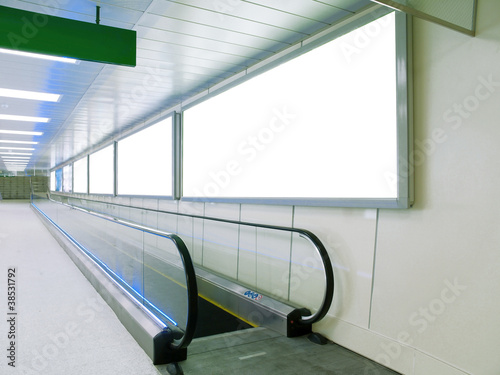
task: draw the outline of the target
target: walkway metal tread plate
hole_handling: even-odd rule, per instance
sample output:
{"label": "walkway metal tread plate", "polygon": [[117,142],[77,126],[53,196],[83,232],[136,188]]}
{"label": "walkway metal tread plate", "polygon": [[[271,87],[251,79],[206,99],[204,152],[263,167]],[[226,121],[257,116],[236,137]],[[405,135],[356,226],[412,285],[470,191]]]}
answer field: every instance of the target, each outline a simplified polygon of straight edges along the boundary
{"label": "walkway metal tread plate", "polygon": [[318,345],[309,341],[306,336],[291,338],[287,338],[277,334],[268,329],[256,328],[224,335],[220,335],[194,340],[190,346],[187,360],[180,363],[185,374],[201,374],[234,375],[275,374],[356,375],[363,374],[396,375],[397,373],[362,356],[331,342],[325,345]]}

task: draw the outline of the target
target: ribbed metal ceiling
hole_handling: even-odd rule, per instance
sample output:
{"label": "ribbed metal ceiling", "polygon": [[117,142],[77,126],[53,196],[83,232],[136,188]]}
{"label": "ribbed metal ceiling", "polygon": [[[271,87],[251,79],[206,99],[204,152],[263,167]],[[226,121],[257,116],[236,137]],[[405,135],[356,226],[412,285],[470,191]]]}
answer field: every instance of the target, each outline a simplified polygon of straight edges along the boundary
{"label": "ribbed metal ceiling", "polygon": [[[0,147],[16,146],[1,140],[24,140],[37,142],[27,169],[49,169],[93,148],[107,138],[115,136],[156,116],[186,99],[311,35],[373,4],[368,0],[295,0],[291,1],[271,0],[194,0],[178,1],[156,0],[103,0],[98,2],[87,0],[32,0],[3,0],[1,5],[71,19],[95,23],[96,4],[101,5],[100,24],[137,30],[137,67],[131,68],[83,61],[73,64],[43,60],[0,53],[0,88],[47,92],[63,95],[57,103],[0,97],[0,113],[51,118],[48,123],[23,122],[0,119],[0,130],[43,131],[43,136],[27,136],[0,134]],[[0,157],[0,170],[6,169]]]}

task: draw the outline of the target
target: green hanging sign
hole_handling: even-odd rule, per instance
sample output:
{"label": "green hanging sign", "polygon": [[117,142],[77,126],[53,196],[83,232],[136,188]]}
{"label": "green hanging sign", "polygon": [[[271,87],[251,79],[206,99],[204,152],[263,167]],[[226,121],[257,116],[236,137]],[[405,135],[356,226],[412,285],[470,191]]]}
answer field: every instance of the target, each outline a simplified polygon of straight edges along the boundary
{"label": "green hanging sign", "polygon": [[136,31],[123,29],[36,13],[12,8],[0,6],[0,48],[57,56],[104,63],[131,66],[136,66]]}

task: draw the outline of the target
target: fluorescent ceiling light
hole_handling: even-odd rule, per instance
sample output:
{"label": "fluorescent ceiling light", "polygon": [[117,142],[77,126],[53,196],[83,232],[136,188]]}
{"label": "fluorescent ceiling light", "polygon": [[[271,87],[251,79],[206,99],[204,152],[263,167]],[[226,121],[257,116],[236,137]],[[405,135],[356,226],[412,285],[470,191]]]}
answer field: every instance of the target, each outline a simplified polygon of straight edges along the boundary
{"label": "fluorescent ceiling light", "polygon": [[79,60],[69,58],[47,55],[33,53],[14,50],[0,48],[0,53],[10,54],[12,55],[28,57],[41,59],[60,62],[76,64]]}
{"label": "fluorescent ceiling light", "polygon": [[28,161],[32,158],[30,157],[10,157],[2,156],[2,160],[5,161]]}
{"label": "fluorescent ceiling light", "polygon": [[5,134],[24,135],[28,135],[39,136],[43,135],[43,132],[24,131],[10,130],[0,130],[0,134]]}
{"label": "fluorescent ceiling light", "polygon": [[39,122],[46,123],[51,119],[47,118],[39,117],[26,116],[14,115],[10,115],[0,114],[0,120],[22,121],[31,122]]}
{"label": "fluorescent ceiling light", "polygon": [[4,143],[19,144],[30,144],[35,145],[39,143],[40,142],[28,141],[24,141],[8,140],[4,140],[0,139],[0,143]]}
{"label": "fluorescent ceiling light", "polygon": [[32,148],[15,147],[4,147],[0,146],[0,150],[16,150],[29,151],[33,151],[36,149]]}
{"label": "fluorescent ceiling light", "polygon": [[0,155],[15,155],[30,156],[33,154],[31,153],[25,153],[9,152],[0,152]]}
{"label": "fluorescent ceiling light", "polygon": [[61,96],[58,94],[54,94],[39,92],[19,90],[0,88],[0,96],[4,97],[24,99],[34,100],[38,100],[52,102],[58,102]]}

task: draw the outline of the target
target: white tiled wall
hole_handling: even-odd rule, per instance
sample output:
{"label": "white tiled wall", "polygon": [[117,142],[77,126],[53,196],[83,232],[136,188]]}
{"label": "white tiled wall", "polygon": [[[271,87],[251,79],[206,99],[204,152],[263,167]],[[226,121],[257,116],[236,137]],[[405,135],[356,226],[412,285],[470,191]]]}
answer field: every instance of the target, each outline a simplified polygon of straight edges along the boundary
{"label": "white tiled wall", "polygon": [[414,32],[415,96],[415,143],[419,158],[415,173],[416,206],[407,211],[381,210],[378,225],[372,309],[370,330],[395,341],[403,341],[413,352],[413,366],[409,374],[463,374],[494,375],[500,373],[500,360],[497,354],[500,346],[500,322],[498,318],[500,287],[500,245],[500,201],[497,196],[500,188],[500,129],[498,119],[500,115],[500,21],[500,1],[484,0],[478,3],[478,35],[474,38],[416,19]]}
{"label": "white tiled wall", "polygon": [[257,255],[256,251],[257,241],[257,229],[253,227],[240,227],[240,235],[238,267],[238,279],[242,282],[255,289],[257,285]]}
{"label": "white tiled wall", "polygon": [[[187,246],[191,253],[194,263],[201,264],[203,260],[203,221],[189,217],[178,217],[178,232],[181,237],[186,243]],[[204,215],[204,203],[196,202],[179,202],[178,209],[178,213],[186,213],[196,215]]]}
{"label": "white tiled wall", "polygon": [[302,237],[295,232],[292,236],[291,260],[289,288],[289,298],[291,302],[299,306],[306,306],[312,311],[317,311],[320,307],[324,299],[326,288],[325,272],[322,260],[319,253],[311,245],[310,241]]}
{"label": "white tiled wall", "polygon": [[[414,375],[426,375],[430,374],[449,375],[465,375],[466,373],[458,369],[449,363],[445,363],[418,351],[415,351],[415,362]],[[477,374],[481,374],[478,371]]]}
{"label": "white tiled wall", "polygon": [[289,206],[277,206],[257,205],[241,204],[241,221],[247,222],[291,227],[293,219],[293,207]]}
{"label": "white tiled wall", "polygon": [[236,226],[232,224],[216,223],[209,221],[204,222],[203,241],[203,252],[202,265],[225,276],[236,279],[238,270],[238,231]]}
{"label": "white tiled wall", "polygon": [[289,295],[289,282],[290,246],[290,233],[283,233],[261,228],[257,228],[256,242],[257,256],[256,260],[257,264],[256,273],[257,271],[257,289],[263,292],[268,292],[280,298],[288,299]]}
{"label": "white tiled wall", "polygon": [[[238,253],[237,251],[239,242],[238,229],[237,225],[231,224],[218,223],[211,221],[205,221],[203,231],[203,254],[202,265],[230,278],[237,279],[238,275]],[[239,205],[235,204],[213,203],[206,203],[204,210],[206,216],[230,220],[239,220]]]}
{"label": "white tiled wall", "polygon": [[[368,329],[372,281],[373,259],[376,229],[376,210],[327,208],[323,207],[295,207],[294,226],[300,228],[309,229],[318,236],[328,250],[333,264],[335,277],[335,289],[334,302],[330,311],[330,315]],[[331,335],[333,331],[326,334]]]}

